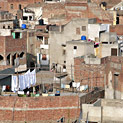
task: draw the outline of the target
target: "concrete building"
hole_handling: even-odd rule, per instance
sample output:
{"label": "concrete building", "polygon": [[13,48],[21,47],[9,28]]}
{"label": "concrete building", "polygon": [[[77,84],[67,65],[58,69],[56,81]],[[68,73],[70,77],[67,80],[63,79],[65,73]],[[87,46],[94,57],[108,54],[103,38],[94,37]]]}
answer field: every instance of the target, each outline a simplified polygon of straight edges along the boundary
{"label": "concrete building", "polygon": [[82,35],[86,36],[87,40],[88,38],[88,23],[95,23],[95,20],[93,19],[73,19],[73,20],[68,23],[68,24],[60,26],[51,26],[49,30],[49,40],[48,40],[50,44],[50,65],[51,67],[53,63],[62,65],[66,65],[66,42],[69,41],[74,40],[78,40],[80,39]]}
{"label": "concrete building", "polygon": [[14,16],[10,13],[6,11],[0,11],[0,29],[13,29],[14,27]]}
{"label": "concrete building", "polygon": [[49,32],[48,25],[44,25],[43,23],[40,25],[35,26],[36,31],[36,35],[37,45],[38,43],[36,51],[37,55],[37,62],[38,66],[42,65],[45,66],[49,66],[49,53],[50,55],[49,50],[49,45],[50,45],[48,40],[49,36],[48,30]]}
{"label": "concrete building", "polygon": [[108,56],[119,56],[120,49],[117,38],[117,34],[114,32],[115,33],[109,32],[103,32],[105,33],[100,33],[100,38],[99,39],[100,41],[99,42],[95,42],[95,55],[100,58],[102,58]]}
{"label": "concrete building", "polygon": [[[53,63],[62,65],[66,65],[66,64],[70,57],[67,57],[70,55],[66,54],[71,51],[72,52],[69,48],[70,44],[72,45],[76,43],[76,45],[78,45],[76,40],[79,40],[80,39],[82,35],[86,36],[87,41],[90,40],[88,41],[100,42],[100,38],[101,34],[105,33],[106,31],[108,34],[109,30],[109,24],[96,24],[96,19],[74,19],[68,23],[64,25],[58,26],[51,26],[50,29],[49,34],[50,52],[50,65],[51,67]],[[90,47],[90,51],[88,50],[84,55],[81,51],[81,55],[79,54],[76,55],[78,56],[85,55],[89,53],[93,54],[94,52],[92,50],[93,50],[93,46],[92,49]],[[66,43],[67,41],[71,41],[72,42],[70,43]],[[80,43],[81,45],[85,43],[81,43]],[[73,41],[71,40],[75,40],[76,41]],[[80,51],[83,49],[79,50]],[[70,63],[69,66],[71,65]],[[89,42],[88,44],[90,44]]]}
{"label": "concrete building", "polygon": [[[26,28],[30,29],[34,29],[36,24],[37,26],[39,23],[39,17],[38,20],[35,12],[35,10],[34,12],[32,8],[25,7],[27,8],[22,9],[17,11],[17,18],[19,21],[19,26],[22,27],[22,24],[26,24]],[[37,15],[40,17],[41,15],[42,14]],[[40,12],[39,10],[38,14]]]}
{"label": "concrete building", "polygon": [[70,67],[73,66],[74,66],[74,58],[80,56],[91,54],[94,54],[94,46],[93,42],[89,42],[85,40],[84,41],[82,40],[73,40],[71,41],[67,41],[66,44],[66,69],[71,79],[72,77],[73,79],[74,73],[71,73],[71,70],[74,71],[74,69]]}
{"label": "concrete building", "polygon": [[106,99],[102,99],[100,100],[99,100],[92,104],[82,104],[82,118],[81,123],[91,122],[98,123],[111,123],[113,122],[118,123],[122,123],[123,121],[123,101],[121,100],[114,100]]}
{"label": "concrete building", "polygon": [[88,24],[88,39],[98,42],[99,42],[101,37],[100,38],[101,34],[102,34],[106,32],[108,33],[110,28],[109,29],[110,25],[111,24]]}

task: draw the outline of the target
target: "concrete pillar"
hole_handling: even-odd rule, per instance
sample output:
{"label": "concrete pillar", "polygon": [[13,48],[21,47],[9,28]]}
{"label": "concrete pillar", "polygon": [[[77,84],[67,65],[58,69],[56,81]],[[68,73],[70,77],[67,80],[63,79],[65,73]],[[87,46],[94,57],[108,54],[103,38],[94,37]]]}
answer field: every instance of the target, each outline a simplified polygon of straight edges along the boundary
{"label": "concrete pillar", "polygon": [[12,55],[10,53],[10,65],[12,65]]}
{"label": "concrete pillar", "polygon": [[113,25],[117,25],[116,24],[117,18],[116,20],[117,14],[115,10],[113,13]]}
{"label": "concrete pillar", "polygon": [[5,55],[3,58],[4,63],[3,61],[4,66],[5,65],[7,65],[7,59]]}

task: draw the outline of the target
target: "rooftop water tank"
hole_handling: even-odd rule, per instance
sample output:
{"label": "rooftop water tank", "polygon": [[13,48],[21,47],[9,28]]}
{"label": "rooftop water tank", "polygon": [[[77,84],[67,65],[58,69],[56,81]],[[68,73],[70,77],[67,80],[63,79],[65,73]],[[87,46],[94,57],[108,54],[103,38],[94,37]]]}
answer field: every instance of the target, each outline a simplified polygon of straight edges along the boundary
{"label": "rooftop water tank", "polygon": [[86,40],[86,36],[81,36],[81,40]]}
{"label": "rooftop water tank", "polygon": [[22,28],[21,26],[22,29],[26,29],[26,24],[22,24]]}
{"label": "rooftop water tank", "polygon": [[57,94],[60,94],[60,91],[56,91]]}

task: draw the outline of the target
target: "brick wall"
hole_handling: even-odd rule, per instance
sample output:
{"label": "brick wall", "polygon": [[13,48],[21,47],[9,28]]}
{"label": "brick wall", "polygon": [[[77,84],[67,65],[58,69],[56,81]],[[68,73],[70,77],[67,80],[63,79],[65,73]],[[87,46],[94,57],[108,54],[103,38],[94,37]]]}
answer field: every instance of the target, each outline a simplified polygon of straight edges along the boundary
{"label": "brick wall", "polygon": [[119,16],[119,24],[123,24],[123,16]]}
{"label": "brick wall", "polygon": [[116,32],[118,36],[119,35],[123,35],[123,25],[118,25],[114,26],[110,26],[110,32]]}
{"label": "brick wall", "polygon": [[71,121],[69,122],[71,122],[75,120],[75,119],[79,117],[78,100],[79,99],[78,96],[60,96],[58,97],[35,97],[37,98],[29,97],[0,97],[0,121],[3,122],[11,122],[13,121],[18,123],[22,121],[29,122],[49,123],[56,123],[56,121],[62,117],[65,117],[65,122]]}
{"label": "brick wall", "polygon": [[74,72],[74,76],[75,82],[81,82],[81,85],[89,85],[89,88],[96,87],[104,87],[104,65],[91,65],[93,64],[89,65],[84,63],[84,59],[82,58],[75,58],[74,61],[74,69],[75,67]]}
{"label": "brick wall", "polygon": [[[117,90],[121,92],[123,92],[123,88],[122,90],[123,84],[123,71],[122,73],[123,69],[123,66],[122,61],[123,63],[123,58],[122,57],[118,57],[112,56],[113,57],[108,57],[106,58],[106,62],[107,62],[105,71],[106,77],[106,84],[107,86],[109,81],[108,80],[110,70],[112,74],[112,85],[113,89]],[[115,75],[114,74],[120,74],[118,75],[117,75],[118,81],[117,85],[116,86],[115,88],[114,86],[115,80],[114,79]]]}
{"label": "brick wall", "polygon": [[24,52],[26,52],[27,46],[27,33],[25,32],[22,33],[22,38],[15,39],[14,40],[12,36],[6,36],[6,41],[5,39],[6,47],[6,54],[8,54],[12,52],[21,52],[19,53]]}
{"label": "brick wall", "polygon": [[0,54],[4,55],[5,47],[5,42],[4,44],[5,37],[4,36],[0,36]]}
{"label": "brick wall", "polygon": [[42,17],[45,18],[51,18],[55,17],[55,18],[59,17],[63,17],[62,18],[66,16],[66,13],[65,6],[60,3],[56,3],[52,4],[46,4],[43,6],[43,10]]}
{"label": "brick wall", "polygon": [[[19,6],[20,4],[22,9],[28,5],[29,4],[40,3],[38,2],[42,3],[43,0],[7,0],[5,1],[1,0],[0,3],[1,10],[8,11],[11,13],[14,13],[12,14],[16,15],[18,8],[19,10]],[[11,9],[11,5],[13,5],[13,9]]]}

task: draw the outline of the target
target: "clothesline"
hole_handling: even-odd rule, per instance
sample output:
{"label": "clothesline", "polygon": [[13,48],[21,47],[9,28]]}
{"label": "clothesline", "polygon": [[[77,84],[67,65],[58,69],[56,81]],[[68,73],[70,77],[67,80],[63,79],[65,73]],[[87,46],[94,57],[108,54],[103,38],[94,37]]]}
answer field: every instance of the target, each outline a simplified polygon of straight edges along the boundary
{"label": "clothesline", "polygon": [[24,75],[20,75],[18,76],[12,75],[11,86],[11,90],[15,92],[15,91],[19,90],[17,89],[23,90],[27,88],[30,88],[32,86],[30,85],[35,85],[36,83],[36,70],[34,69],[31,73],[29,69]]}

